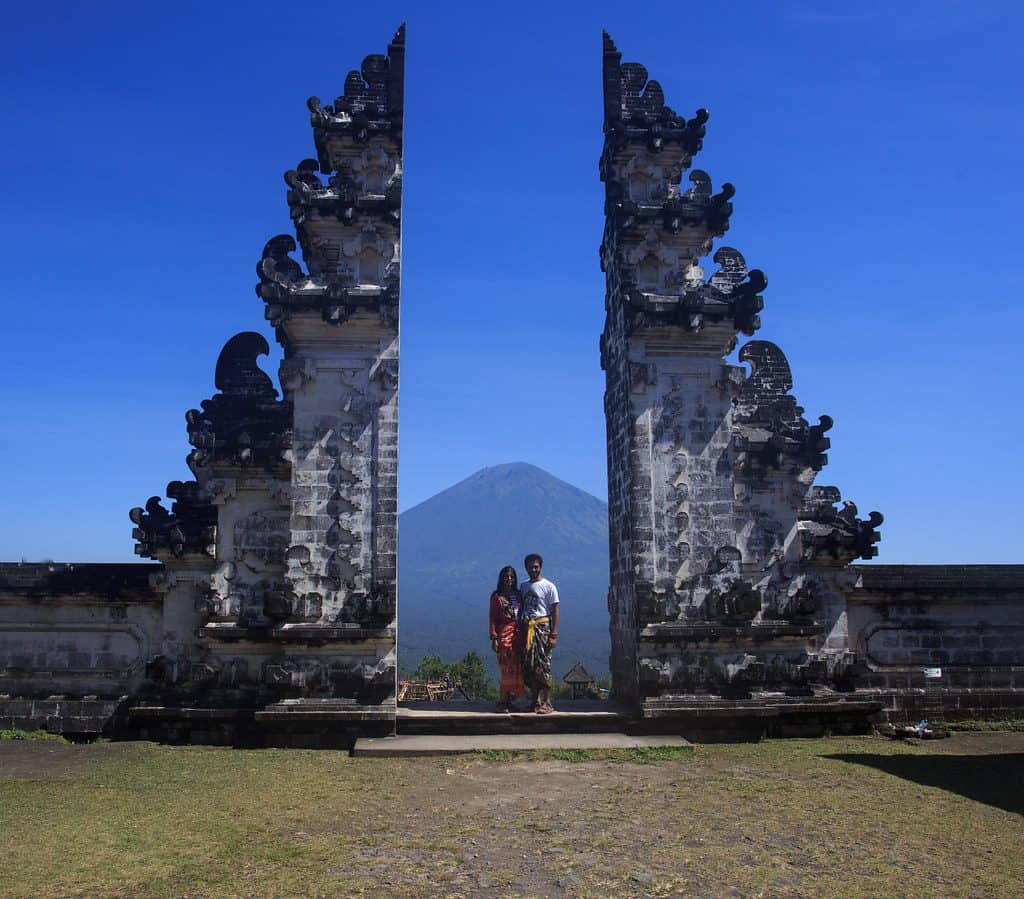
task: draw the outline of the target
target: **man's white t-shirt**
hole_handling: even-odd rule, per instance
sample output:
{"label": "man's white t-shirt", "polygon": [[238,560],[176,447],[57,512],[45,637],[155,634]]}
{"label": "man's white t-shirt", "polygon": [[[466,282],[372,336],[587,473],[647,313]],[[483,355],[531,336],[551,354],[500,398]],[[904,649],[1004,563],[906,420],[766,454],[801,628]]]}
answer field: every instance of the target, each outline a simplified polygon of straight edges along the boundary
{"label": "man's white t-shirt", "polygon": [[537,582],[527,580],[521,583],[519,588],[524,600],[524,615],[525,619],[548,617],[554,605],[560,602],[557,589],[553,583],[542,576]]}

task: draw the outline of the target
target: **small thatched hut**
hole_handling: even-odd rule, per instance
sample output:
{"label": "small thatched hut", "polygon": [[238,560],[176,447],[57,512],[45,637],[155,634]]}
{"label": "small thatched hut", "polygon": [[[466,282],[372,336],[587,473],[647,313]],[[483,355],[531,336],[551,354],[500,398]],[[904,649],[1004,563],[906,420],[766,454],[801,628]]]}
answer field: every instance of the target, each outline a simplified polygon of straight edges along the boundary
{"label": "small thatched hut", "polygon": [[581,662],[577,662],[563,677],[563,681],[571,687],[571,699],[587,698],[596,695],[595,684],[595,679],[585,668]]}

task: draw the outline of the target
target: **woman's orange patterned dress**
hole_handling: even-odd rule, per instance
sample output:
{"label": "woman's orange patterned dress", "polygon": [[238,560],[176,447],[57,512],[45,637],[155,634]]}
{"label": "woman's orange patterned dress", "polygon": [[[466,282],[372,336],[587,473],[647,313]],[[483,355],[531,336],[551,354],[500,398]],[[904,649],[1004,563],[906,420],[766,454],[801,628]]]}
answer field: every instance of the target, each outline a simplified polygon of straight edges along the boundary
{"label": "woman's orange patterned dress", "polygon": [[526,692],[523,678],[523,630],[521,620],[522,604],[521,595],[517,591],[510,594],[492,593],[490,600],[490,633],[498,639],[497,658],[500,674],[499,695],[503,701],[511,694],[514,698]]}

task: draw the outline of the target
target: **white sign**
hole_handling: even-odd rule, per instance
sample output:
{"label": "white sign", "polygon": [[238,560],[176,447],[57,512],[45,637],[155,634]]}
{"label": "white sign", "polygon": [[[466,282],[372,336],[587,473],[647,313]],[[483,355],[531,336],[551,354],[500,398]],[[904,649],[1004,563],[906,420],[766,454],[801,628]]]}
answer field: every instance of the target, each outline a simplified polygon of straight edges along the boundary
{"label": "white sign", "polygon": [[926,679],[935,678],[942,678],[942,669],[939,667],[927,667],[923,669],[924,675]]}

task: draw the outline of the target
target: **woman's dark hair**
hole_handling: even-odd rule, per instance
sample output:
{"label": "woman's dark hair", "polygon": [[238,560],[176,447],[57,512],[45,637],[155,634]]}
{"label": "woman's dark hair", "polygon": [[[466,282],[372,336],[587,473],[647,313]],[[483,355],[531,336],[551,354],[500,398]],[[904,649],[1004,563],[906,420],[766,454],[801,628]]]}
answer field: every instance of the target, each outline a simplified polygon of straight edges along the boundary
{"label": "woman's dark hair", "polygon": [[514,567],[510,565],[506,565],[499,572],[497,582],[496,592],[501,593],[503,586],[502,582],[506,572],[511,572],[513,587],[518,588],[518,580],[517,573]]}

